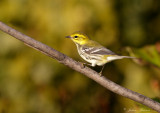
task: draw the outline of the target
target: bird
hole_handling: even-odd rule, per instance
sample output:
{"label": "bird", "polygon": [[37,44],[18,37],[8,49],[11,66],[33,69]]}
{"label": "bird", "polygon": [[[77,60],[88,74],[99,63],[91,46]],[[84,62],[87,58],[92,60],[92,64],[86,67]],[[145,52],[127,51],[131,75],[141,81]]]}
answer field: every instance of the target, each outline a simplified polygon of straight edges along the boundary
{"label": "bird", "polygon": [[[96,65],[101,66],[102,66],[102,68],[100,72],[99,72],[101,76],[104,67],[106,63],[111,62],[111,61],[125,58],[134,58],[136,57],[126,56],[122,56],[117,54],[106,48],[97,42],[92,40],[85,34],[79,31],[77,32],[75,32],[70,35],[66,36],[66,38],[69,38],[76,44],[79,55],[86,61],[88,62],[90,66],[95,67]],[[86,64],[85,62],[84,64]]]}

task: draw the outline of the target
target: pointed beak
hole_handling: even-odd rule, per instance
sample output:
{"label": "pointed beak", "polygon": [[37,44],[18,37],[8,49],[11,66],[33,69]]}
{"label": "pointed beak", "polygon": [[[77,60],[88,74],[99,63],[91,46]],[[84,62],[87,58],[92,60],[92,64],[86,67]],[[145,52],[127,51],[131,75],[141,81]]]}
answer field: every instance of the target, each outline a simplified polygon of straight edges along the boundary
{"label": "pointed beak", "polygon": [[64,38],[71,38],[71,36],[67,36]]}

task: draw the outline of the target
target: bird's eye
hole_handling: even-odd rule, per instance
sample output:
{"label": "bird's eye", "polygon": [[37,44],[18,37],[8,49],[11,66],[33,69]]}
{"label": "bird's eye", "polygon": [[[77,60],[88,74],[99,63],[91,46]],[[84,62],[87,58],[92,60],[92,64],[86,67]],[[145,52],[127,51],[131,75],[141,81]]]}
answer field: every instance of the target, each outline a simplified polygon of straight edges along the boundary
{"label": "bird's eye", "polygon": [[78,36],[74,36],[74,38],[78,38]]}

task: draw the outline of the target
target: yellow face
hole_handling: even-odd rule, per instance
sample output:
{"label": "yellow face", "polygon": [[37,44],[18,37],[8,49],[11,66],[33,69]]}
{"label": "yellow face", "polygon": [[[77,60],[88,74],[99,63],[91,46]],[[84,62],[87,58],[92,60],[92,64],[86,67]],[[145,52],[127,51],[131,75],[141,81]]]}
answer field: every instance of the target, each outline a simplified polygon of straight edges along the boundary
{"label": "yellow face", "polygon": [[74,42],[78,44],[82,45],[86,44],[89,39],[88,36],[82,33],[78,32],[77,32],[75,33],[74,33],[68,36],[65,37],[67,38],[71,38],[73,41]]}

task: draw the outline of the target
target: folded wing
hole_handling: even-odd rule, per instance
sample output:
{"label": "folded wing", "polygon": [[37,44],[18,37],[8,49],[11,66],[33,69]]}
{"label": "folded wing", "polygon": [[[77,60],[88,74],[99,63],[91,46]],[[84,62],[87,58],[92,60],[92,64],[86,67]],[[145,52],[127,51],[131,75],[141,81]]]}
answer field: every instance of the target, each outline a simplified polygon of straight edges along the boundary
{"label": "folded wing", "polygon": [[96,54],[99,55],[97,54],[104,55],[117,55],[115,53],[104,47],[85,47],[85,45],[82,49],[82,51],[88,54]]}

